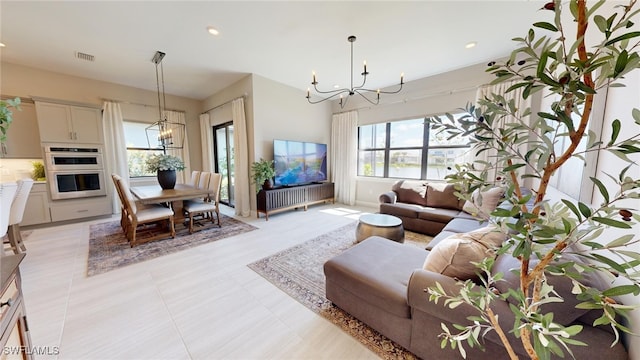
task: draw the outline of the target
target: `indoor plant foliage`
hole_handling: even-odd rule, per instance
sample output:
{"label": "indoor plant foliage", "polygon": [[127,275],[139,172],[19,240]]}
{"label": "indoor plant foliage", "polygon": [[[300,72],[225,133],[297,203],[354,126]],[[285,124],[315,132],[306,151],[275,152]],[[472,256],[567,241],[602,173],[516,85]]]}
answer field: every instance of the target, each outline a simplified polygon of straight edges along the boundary
{"label": "indoor plant foliage", "polygon": [[184,170],[185,168],[184,162],[179,158],[175,156],[164,154],[160,154],[149,157],[146,162],[147,171],[152,172],[171,170]]}
{"label": "indoor plant foliage", "polygon": [[[518,258],[520,287],[501,294],[491,288],[504,274],[491,274],[494,259],[487,259],[478,265],[482,288],[469,281],[459,283],[459,293],[446,293],[441,286],[428,289],[430,301],[441,302],[451,308],[462,306],[474,308],[478,314],[467,323],[450,329],[443,323],[442,345],[458,348],[465,357],[463,346],[481,346],[481,337],[489,331],[496,331],[511,358],[517,358],[512,344],[519,341],[531,359],[571,353],[571,346],[589,346],[571,338],[583,329],[576,325],[566,327],[553,322],[553,313],[545,313],[542,304],[564,301],[547,281],[548,274],[568,277],[573,284],[572,296],[578,299],[578,309],[602,309],[602,315],[593,325],[610,325],[618,337],[619,331],[630,332],[619,320],[635,307],[617,303],[613,297],[628,294],[640,295],[640,254],[628,247],[640,241],[632,226],[640,221],[638,210],[619,206],[621,199],[640,199],[638,167],[628,156],[640,154],[640,109],[629,109],[628,115],[635,123],[623,129],[619,120],[612,121],[610,138],[600,140],[590,128],[594,95],[610,86],[622,86],[616,82],[630,72],[639,70],[640,32],[628,30],[635,25],[631,20],[639,11],[635,0],[615,8],[615,13],[602,16],[596,12],[606,1],[599,1],[588,8],[585,0],[571,0],[568,9],[562,9],[560,0],[545,4],[543,14],[553,19],[548,22],[537,22],[525,38],[515,38],[518,47],[504,63],[490,63],[487,71],[497,76],[492,84],[514,81],[507,92],[521,88],[525,99],[542,90],[556,97],[552,107],[532,115],[530,108],[522,109],[500,94],[494,94],[465,109],[465,115],[455,120],[449,113],[446,118],[429,118],[432,126],[452,136],[470,136],[474,153],[478,155],[490,150],[495,152],[488,159],[457,167],[455,173],[446,177],[457,187],[459,197],[469,199],[472,191],[493,186],[496,180],[506,187],[505,204],[490,214],[490,220],[508,234],[508,239],[496,253]],[[549,181],[554,173],[572,157],[582,158],[586,153],[608,151],[617,156],[623,164],[615,174],[607,174],[606,183],[592,176],[593,186],[603,200],[601,204],[591,205],[566,198],[555,204],[547,200]],[[602,291],[584,284],[582,274],[594,272],[626,279]],[[499,322],[491,307],[492,302],[508,300],[515,319],[512,325]],[[600,37],[592,48],[585,46],[587,25]],[[626,234],[616,238],[599,236],[610,227],[621,229]],[[574,22],[561,22],[561,11],[570,11]],[[533,194],[527,196],[520,191],[529,182]],[[567,29],[575,24],[577,36],[569,38]],[[564,138],[569,145],[562,149],[556,145]],[[584,148],[578,146],[583,139],[587,142]],[[495,179],[488,176],[495,171]]]}
{"label": "indoor plant foliage", "polygon": [[266,184],[267,189],[271,186],[270,181],[275,175],[275,170],[273,166],[274,162],[273,160],[269,161],[260,158],[260,160],[253,163],[251,167],[253,179],[256,184],[256,191],[259,191],[261,185],[265,185],[268,180],[270,184]]}
{"label": "indoor plant foliage", "polygon": [[16,98],[12,100],[0,100],[0,144],[6,140],[6,134],[8,130],[9,126],[13,120],[13,109],[20,110],[20,98]]}

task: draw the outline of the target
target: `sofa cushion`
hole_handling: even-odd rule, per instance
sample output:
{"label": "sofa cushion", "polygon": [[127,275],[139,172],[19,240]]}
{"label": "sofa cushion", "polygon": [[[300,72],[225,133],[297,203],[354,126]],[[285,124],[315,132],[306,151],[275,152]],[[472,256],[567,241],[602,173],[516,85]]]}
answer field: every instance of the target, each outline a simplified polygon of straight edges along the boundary
{"label": "sofa cushion", "polygon": [[481,220],[474,218],[468,218],[470,219],[457,217],[452,220],[444,227],[443,231],[446,231],[456,233],[463,233],[473,231],[477,229],[481,228],[487,225],[487,221]]}
{"label": "sofa cushion", "polygon": [[[547,303],[541,306],[542,313],[554,312],[554,317],[553,321],[567,327],[577,319],[589,312],[589,309],[579,309],[574,306],[582,302],[576,299],[576,295],[572,294],[573,283],[569,278],[559,275],[552,275],[546,272],[547,283],[552,286],[557,294],[564,299],[564,302]],[[501,293],[507,293],[510,288],[517,289],[520,287],[520,261],[509,254],[505,254],[498,257],[492,269],[492,274],[496,274],[500,272],[504,275],[503,280],[496,282],[493,286]],[[607,282],[602,275],[595,272],[582,272],[583,278],[579,281],[584,285],[602,290],[608,289]],[[583,263],[576,255],[564,253],[561,258],[552,263],[555,265],[570,261],[577,263]],[[530,261],[530,268],[533,268],[539,262],[533,256]],[[512,296],[507,299],[511,304],[517,304],[517,302]],[[572,272],[577,272],[573,268]]]}
{"label": "sofa cushion", "polygon": [[501,187],[494,187],[484,191],[480,191],[480,189],[476,189],[472,194],[471,199],[465,202],[462,210],[479,218],[488,219],[490,213],[494,211],[500,202],[505,192],[505,189]]}
{"label": "sofa cushion", "polygon": [[363,241],[331,259],[324,264],[324,271],[328,281],[339,282],[341,287],[348,290],[361,300],[400,317],[410,318],[410,310],[407,300],[407,284],[414,270],[421,267],[428,252],[417,247],[400,244],[377,236],[367,238]]}
{"label": "sofa cushion", "polygon": [[434,221],[436,222],[447,223],[456,217],[460,212],[459,210],[454,210],[438,208],[426,207],[418,212],[418,218],[420,219]]}
{"label": "sofa cushion", "polygon": [[455,232],[444,231],[444,230],[439,233],[429,242],[425,248],[426,250],[430,251],[438,244],[445,239],[452,235],[458,234]]}
{"label": "sofa cushion", "polygon": [[424,209],[421,205],[401,203],[389,204],[385,203],[381,203],[379,209],[381,214],[387,214],[396,216],[400,217],[413,218],[418,218],[418,214]]}
{"label": "sofa cushion", "polygon": [[494,255],[494,249],[500,246],[507,236],[494,226],[488,226],[468,233],[454,234],[439,242],[429,253],[423,265],[423,269],[462,280],[472,279],[477,277],[477,267],[475,263],[480,262],[486,257]]}
{"label": "sofa cushion", "polygon": [[427,185],[426,190],[426,206],[439,208],[461,210],[459,199],[454,195],[455,189],[454,184],[438,183],[432,183]]}
{"label": "sofa cushion", "polygon": [[397,202],[412,204],[416,204],[426,206],[427,204],[425,196],[427,190],[427,186],[426,182],[422,181],[400,180],[393,184],[392,190],[397,193]]}

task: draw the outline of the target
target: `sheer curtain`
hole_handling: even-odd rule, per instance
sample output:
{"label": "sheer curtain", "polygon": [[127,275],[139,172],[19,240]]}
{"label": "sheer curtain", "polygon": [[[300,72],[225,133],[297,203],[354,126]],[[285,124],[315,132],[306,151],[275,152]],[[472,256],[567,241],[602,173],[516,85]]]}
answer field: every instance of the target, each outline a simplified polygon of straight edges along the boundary
{"label": "sheer curtain", "polygon": [[234,185],[235,207],[235,214],[245,217],[250,216],[250,194],[249,167],[247,132],[244,102],[243,98],[239,98],[232,101],[232,112],[234,131],[234,148],[235,164]]}
{"label": "sheer curtain", "polygon": [[[517,82],[515,80],[502,83],[480,87],[476,93],[476,104],[480,100],[486,97],[491,99],[491,94],[497,94],[503,96],[507,102],[513,101],[520,112],[531,106],[531,97],[523,99],[522,95],[524,87],[520,87],[507,93],[506,90]],[[496,150],[488,150],[474,158],[477,160],[483,160],[495,164],[497,152]],[[494,123],[494,129],[499,129],[503,127],[505,123],[510,123],[516,121],[512,116],[506,116]],[[497,171],[494,169],[488,173],[488,180],[491,181],[495,180]],[[524,146],[520,150],[523,154],[527,152]]]}
{"label": "sheer curtain", "polygon": [[357,137],[358,115],[357,110],[344,113],[332,115],[332,124],[331,143],[332,147],[331,156],[332,180],[335,185],[335,195],[336,201],[349,205],[355,205],[356,193],[357,153]]}
{"label": "sheer curtain", "polygon": [[187,135],[186,126],[185,113],[176,111],[165,110],[164,114],[166,118],[169,122],[175,123],[179,123],[185,125],[183,137],[184,141],[182,149],[167,149],[167,154],[175,156],[180,158],[184,161],[185,167],[184,171],[178,171],[176,175],[178,183],[186,183],[190,176],[191,171],[189,151],[189,143]]}
{"label": "sheer curtain", "polygon": [[214,166],[213,165],[213,142],[212,127],[209,113],[205,113],[200,115],[200,131],[201,139],[202,161],[202,171],[213,171]]}
{"label": "sheer curtain", "polygon": [[[107,167],[108,177],[105,178],[105,182],[111,183],[110,176],[112,172],[122,177],[128,185],[129,179],[129,173],[125,138],[124,134],[123,119],[120,104],[106,101],[103,105],[103,126],[105,137],[105,146],[104,151]],[[118,197],[114,195],[114,186],[106,186],[112,197],[112,205],[113,213],[119,213],[120,207]]]}

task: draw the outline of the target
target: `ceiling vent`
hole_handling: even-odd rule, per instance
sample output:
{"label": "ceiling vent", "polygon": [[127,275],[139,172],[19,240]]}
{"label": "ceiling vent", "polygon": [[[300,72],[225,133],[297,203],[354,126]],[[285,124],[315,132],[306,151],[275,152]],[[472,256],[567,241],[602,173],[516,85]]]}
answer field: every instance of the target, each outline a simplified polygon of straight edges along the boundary
{"label": "ceiling vent", "polygon": [[76,58],[87,61],[89,61],[93,62],[95,59],[96,58],[92,55],[80,52],[76,52]]}

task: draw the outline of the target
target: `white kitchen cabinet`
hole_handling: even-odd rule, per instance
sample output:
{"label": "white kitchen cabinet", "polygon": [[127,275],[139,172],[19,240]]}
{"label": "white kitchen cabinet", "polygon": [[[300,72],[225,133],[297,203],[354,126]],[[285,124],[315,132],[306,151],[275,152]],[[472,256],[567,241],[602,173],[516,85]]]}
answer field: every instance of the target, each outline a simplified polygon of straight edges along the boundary
{"label": "white kitchen cabinet", "polygon": [[89,198],[57,200],[50,202],[49,206],[51,214],[51,218],[52,222],[79,219],[84,218],[112,214],[112,209],[109,195]]}
{"label": "white kitchen cabinet", "polygon": [[37,118],[40,134],[40,139],[42,142],[83,143],[89,143],[102,144],[104,141],[102,128],[101,113],[99,109],[87,107],[43,102],[37,101],[36,106]]}
{"label": "white kitchen cabinet", "polygon": [[26,203],[23,219],[20,225],[23,226],[47,223],[51,222],[51,217],[49,207],[49,203],[46,183],[34,183]]}
{"label": "white kitchen cabinet", "polygon": [[9,127],[7,134],[6,142],[0,145],[0,157],[7,158],[42,158],[42,153],[40,145],[40,136],[38,128],[35,105],[31,103],[23,103],[20,104],[20,110],[13,110],[13,120]]}

